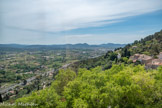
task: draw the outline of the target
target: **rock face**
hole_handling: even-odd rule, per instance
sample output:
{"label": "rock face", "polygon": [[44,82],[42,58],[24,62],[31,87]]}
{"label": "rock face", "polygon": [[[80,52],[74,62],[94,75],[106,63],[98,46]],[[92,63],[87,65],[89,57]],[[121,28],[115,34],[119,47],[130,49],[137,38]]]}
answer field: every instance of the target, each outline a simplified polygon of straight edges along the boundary
{"label": "rock face", "polygon": [[160,52],[159,56],[158,54],[158,59],[154,59],[153,57],[143,54],[135,54],[128,59],[132,60],[134,62],[139,61],[143,64],[145,65],[146,69],[150,68],[155,69],[159,66],[161,66],[162,64],[162,52]]}
{"label": "rock face", "polygon": [[146,64],[150,62],[153,58],[150,56],[143,54],[136,54],[130,57],[130,59],[134,61],[133,62],[139,61],[143,64]]}
{"label": "rock face", "polygon": [[160,52],[160,54],[158,56],[159,59],[162,60],[162,52]]}
{"label": "rock face", "polygon": [[118,53],[117,58],[120,59],[121,59],[121,55],[122,54]]}
{"label": "rock face", "polygon": [[162,66],[162,59],[153,59],[151,62],[146,65],[148,69],[149,68],[155,69],[159,66]]}

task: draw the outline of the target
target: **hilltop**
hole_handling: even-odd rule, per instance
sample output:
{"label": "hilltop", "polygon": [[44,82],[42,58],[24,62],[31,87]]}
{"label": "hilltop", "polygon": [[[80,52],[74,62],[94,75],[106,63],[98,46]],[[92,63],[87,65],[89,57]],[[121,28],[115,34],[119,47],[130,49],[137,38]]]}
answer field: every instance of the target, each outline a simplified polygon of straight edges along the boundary
{"label": "hilltop", "polygon": [[[148,36],[138,41],[139,40],[134,41],[134,43],[126,45],[123,49],[122,47],[122,56],[128,56],[133,55],[137,53],[144,54],[152,56],[156,56],[157,55],[161,52],[162,52],[162,30],[159,32],[154,33],[156,34],[150,35]],[[115,50],[121,49],[119,48]]]}

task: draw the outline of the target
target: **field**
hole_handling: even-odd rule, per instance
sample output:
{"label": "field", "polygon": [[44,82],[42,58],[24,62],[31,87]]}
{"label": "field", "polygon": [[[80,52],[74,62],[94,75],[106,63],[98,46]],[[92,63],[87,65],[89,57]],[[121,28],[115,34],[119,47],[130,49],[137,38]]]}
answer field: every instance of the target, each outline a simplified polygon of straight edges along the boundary
{"label": "field", "polygon": [[[53,77],[57,69],[68,66],[68,64],[78,61],[96,57],[100,56],[106,53],[109,49],[107,48],[83,48],[79,49],[75,48],[67,49],[68,48],[52,49],[25,49],[23,48],[19,49],[15,48],[14,50],[2,49],[1,48],[0,61],[0,87],[2,95],[4,96],[7,101],[10,98],[14,98],[24,96],[22,95],[27,94],[34,90],[44,89],[42,88],[50,85],[53,80]],[[12,94],[11,91],[15,91]]]}

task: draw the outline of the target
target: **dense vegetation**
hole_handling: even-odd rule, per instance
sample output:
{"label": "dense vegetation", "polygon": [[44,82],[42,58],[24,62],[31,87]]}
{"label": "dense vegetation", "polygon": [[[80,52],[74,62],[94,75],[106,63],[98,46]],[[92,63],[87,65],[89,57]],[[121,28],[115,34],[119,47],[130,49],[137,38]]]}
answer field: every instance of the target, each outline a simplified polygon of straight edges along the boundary
{"label": "dense vegetation", "polygon": [[133,44],[129,44],[127,45],[123,48],[122,49],[122,56],[128,56],[132,55],[136,53],[139,53],[153,56],[157,57],[155,56],[158,55],[161,51],[162,53],[162,29],[161,31],[156,33],[153,35],[148,36],[143,39],[142,39],[139,41],[136,40]]}
{"label": "dense vegetation", "polygon": [[[111,69],[103,71],[101,67],[97,67],[90,70],[84,69],[79,69],[77,75],[75,72],[68,69],[66,70],[61,70],[57,76],[51,87],[37,92],[33,92],[31,96],[21,98],[16,101],[18,105],[18,103],[33,103],[37,104],[37,107],[42,108],[49,108],[47,107],[58,108],[105,108],[109,107],[116,108],[159,108],[161,107],[162,97],[162,90],[161,86],[162,82],[162,67],[159,67],[158,70],[154,70],[146,71],[142,65],[135,66],[131,65],[127,66],[123,64],[119,65],[113,65]],[[17,107],[21,107],[23,106],[15,106]]]}
{"label": "dense vegetation", "polygon": [[106,53],[107,54],[96,58],[92,58],[90,59],[84,60],[77,62],[76,62],[70,66],[75,70],[76,72],[78,68],[85,68],[89,69],[93,68],[97,66],[102,66],[103,69],[107,69],[111,68],[112,64],[117,62],[117,53],[116,53],[112,51],[109,51]]}

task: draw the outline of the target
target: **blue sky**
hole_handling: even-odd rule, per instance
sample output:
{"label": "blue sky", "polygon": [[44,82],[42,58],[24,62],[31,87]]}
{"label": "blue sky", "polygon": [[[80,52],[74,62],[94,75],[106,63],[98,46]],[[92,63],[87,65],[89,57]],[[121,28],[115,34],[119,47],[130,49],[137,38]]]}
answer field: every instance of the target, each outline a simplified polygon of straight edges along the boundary
{"label": "blue sky", "polygon": [[60,44],[73,43],[71,44],[80,43],[96,44],[111,43],[130,43],[134,41],[134,40],[138,40],[146,36],[162,30],[162,0],[100,0],[11,0],[0,0],[0,43],[3,44],[15,43],[20,44]]}

